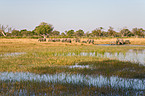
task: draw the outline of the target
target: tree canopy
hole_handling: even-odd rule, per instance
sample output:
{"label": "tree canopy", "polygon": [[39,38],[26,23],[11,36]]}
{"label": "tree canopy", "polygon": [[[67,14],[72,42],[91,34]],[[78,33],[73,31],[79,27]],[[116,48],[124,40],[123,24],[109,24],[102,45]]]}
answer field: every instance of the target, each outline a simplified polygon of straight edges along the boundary
{"label": "tree canopy", "polygon": [[75,35],[80,37],[84,35],[84,31],[80,29],[81,30],[76,31]]}
{"label": "tree canopy", "polygon": [[52,25],[50,24],[48,24],[44,22],[41,22],[43,23],[39,23],[41,24],[35,28],[34,31],[35,32],[39,35],[43,35],[50,34],[53,30],[54,29]]}

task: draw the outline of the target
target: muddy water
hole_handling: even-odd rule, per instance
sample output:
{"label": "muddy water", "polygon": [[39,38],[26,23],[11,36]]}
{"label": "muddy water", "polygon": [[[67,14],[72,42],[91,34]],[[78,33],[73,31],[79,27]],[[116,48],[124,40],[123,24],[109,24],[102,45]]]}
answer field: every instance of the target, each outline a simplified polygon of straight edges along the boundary
{"label": "muddy water", "polygon": [[70,53],[66,53],[60,54],[59,53],[53,54],[56,56],[95,56],[99,57],[104,58],[116,59],[122,61],[127,61],[135,63],[137,63],[141,64],[145,66],[145,49],[143,50],[130,49],[130,50],[124,53],[120,52],[119,53],[117,52],[114,53],[108,52],[101,53],[97,52],[87,52],[73,53],[75,52]]}

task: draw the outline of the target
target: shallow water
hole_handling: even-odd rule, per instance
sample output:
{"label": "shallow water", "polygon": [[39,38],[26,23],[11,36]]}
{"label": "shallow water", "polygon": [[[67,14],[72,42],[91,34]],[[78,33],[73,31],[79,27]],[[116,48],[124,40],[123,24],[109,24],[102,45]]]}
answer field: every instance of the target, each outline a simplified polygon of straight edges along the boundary
{"label": "shallow water", "polygon": [[140,90],[145,90],[145,79],[130,79],[117,77],[115,76],[107,77],[100,75],[93,76],[91,75],[74,74],[61,73],[52,75],[53,74],[42,74],[42,75],[26,72],[15,72],[17,73],[9,72],[0,72],[0,80],[3,81],[13,82],[16,81],[20,82],[21,81],[31,81],[42,82],[59,83],[60,83],[78,84],[78,85],[80,84],[99,87],[108,86],[112,87],[113,88],[123,88],[127,89],[125,88]]}
{"label": "shallow water", "polygon": [[6,56],[4,57],[9,56],[16,56],[24,54],[26,54],[26,52],[15,52],[11,53],[7,53],[2,55],[2,53],[0,56]]}
{"label": "shallow water", "polygon": [[131,49],[125,53],[119,52],[120,53],[116,52],[115,53],[107,52],[102,53],[96,52],[87,52],[73,53],[75,52],[70,53],[66,53],[60,54],[59,53],[53,54],[56,56],[95,56],[99,57],[104,58],[116,59],[122,61],[128,61],[133,63],[137,63],[141,64],[145,66],[145,49],[143,50]]}
{"label": "shallow water", "polygon": [[78,65],[78,63],[75,63],[77,64],[67,67],[70,68],[89,68],[91,66],[87,65]]}

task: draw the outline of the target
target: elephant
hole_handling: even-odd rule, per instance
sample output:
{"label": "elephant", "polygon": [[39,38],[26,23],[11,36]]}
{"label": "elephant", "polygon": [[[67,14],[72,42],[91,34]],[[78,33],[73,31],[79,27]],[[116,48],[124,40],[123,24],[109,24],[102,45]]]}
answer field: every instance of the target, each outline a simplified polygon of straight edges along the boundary
{"label": "elephant", "polygon": [[90,45],[90,43],[94,44],[94,39],[88,39],[87,41]]}
{"label": "elephant", "polygon": [[69,38],[68,37],[66,42],[71,43],[71,39]]}
{"label": "elephant", "polygon": [[57,39],[53,38],[54,39],[49,39],[48,42],[59,42],[60,40],[61,39]]}
{"label": "elephant", "polygon": [[124,44],[125,43],[126,44],[130,44],[131,42],[129,40],[125,40]]}
{"label": "elephant", "polygon": [[80,40],[81,39],[77,38],[73,41],[78,42],[80,42]]}
{"label": "elephant", "polygon": [[69,38],[64,38],[63,37],[62,42],[66,42],[71,43],[71,39]]}
{"label": "elephant", "polygon": [[40,38],[37,40],[41,42],[42,41],[46,41],[46,38]]}
{"label": "elephant", "polygon": [[87,43],[87,41],[82,41],[82,43]]}
{"label": "elephant", "polygon": [[123,45],[124,43],[123,39],[119,38],[116,40],[116,44],[119,45]]}

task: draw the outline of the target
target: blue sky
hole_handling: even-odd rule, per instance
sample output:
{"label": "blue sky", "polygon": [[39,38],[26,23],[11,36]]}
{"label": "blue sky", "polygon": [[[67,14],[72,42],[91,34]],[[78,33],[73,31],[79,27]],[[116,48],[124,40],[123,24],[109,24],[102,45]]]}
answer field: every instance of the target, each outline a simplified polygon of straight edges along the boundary
{"label": "blue sky", "polygon": [[32,30],[38,25],[42,22],[45,22],[53,25],[55,30],[57,30],[61,32],[63,32],[66,30],[74,29],[75,31],[81,29],[83,29],[85,32],[90,31],[90,32],[95,29],[99,27],[103,27],[106,31],[111,25],[116,31],[118,31],[122,28],[126,27],[130,29],[135,28],[133,27],[144,28],[145,30],[145,0],[0,0],[0,24],[7,25],[11,26],[11,27],[19,30],[24,29]]}

